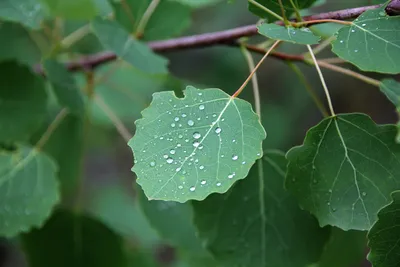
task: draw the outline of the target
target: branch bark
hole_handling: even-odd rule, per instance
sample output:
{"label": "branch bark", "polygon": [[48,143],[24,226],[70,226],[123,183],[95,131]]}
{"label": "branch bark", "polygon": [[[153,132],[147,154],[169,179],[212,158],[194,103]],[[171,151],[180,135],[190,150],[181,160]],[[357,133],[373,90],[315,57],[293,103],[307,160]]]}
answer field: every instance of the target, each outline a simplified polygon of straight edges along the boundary
{"label": "branch bark", "polygon": [[[148,46],[155,52],[165,52],[196,48],[200,48],[217,45],[234,45],[238,38],[252,36],[257,34],[257,29],[256,25],[249,25],[227,30],[215,32],[183,37],[161,41],[148,42]],[[75,71],[83,69],[92,69],[100,65],[116,59],[117,57],[113,52],[107,51],[83,57],[78,60],[71,61],[66,63],[66,67],[71,71]],[[375,9],[382,5],[371,5],[361,7],[323,13],[303,17],[304,21],[327,19],[345,20],[357,17],[364,12],[368,10]],[[44,75],[42,65],[38,64],[34,66],[34,71],[43,75]],[[280,20],[277,24],[284,24]],[[394,0],[395,2],[399,0]]]}

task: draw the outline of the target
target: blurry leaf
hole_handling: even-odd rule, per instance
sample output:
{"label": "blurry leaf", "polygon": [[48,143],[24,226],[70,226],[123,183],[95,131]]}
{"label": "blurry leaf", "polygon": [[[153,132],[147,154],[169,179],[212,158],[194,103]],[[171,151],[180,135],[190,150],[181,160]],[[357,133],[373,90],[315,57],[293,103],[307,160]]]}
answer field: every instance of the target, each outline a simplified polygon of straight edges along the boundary
{"label": "blurry leaf", "polygon": [[[258,3],[278,14],[281,15],[281,9],[278,0],[256,0]],[[265,11],[254,5],[250,3],[249,4],[249,10],[256,15],[262,18],[268,18],[269,23],[277,20],[276,18],[270,15]],[[296,8],[300,10],[312,6],[315,1],[316,3],[316,0],[295,0],[297,1],[292,1],[296,4]],[[291,0],[282,0],[282,3],[286,12],[286,15],[289,16],[294,12],[294,9],[290,1]]]}
{"label": "blurry leaf", "polygon": [[57,210],[43,228],[22,236],[22,243],[30,266],[33,267],[92,267],[111,267],[109,266],[123,267],[127,266],[127,259],[123,249],[123,242],[121,237],[117,235],[104,225],[90,216],[65,210]]}
{"label": "blurry leaf", "polygon": [[365,12],[353,22],[351,26],[347,26],[340,29],[337,35],[337,39],[332,43],[333,49],[331,50],[341,58],[350,62],[359,68],[364,71],[370,71],[395,74],[400,72],[400,30],[400,16],[388,16],[385,12],[385,7],[374,9]]}
{"label": "blurry leaf", "polygon": [[246,177],[250,168],[262,154],[262,142],[266,136],[265,130],[260,123],[259,118],[253,111],[251,105],[247,102],[237,98],[231,97],[220,89],[210,89],[200,90],[188,85],[184,98],[178,98],[170,91],[153,94],[153,100],[150,106],[142,112],[143,118],[136,121],[136,133],[129,143],[136,161],[132,169],[138,177],[137,182],[142,187],[148,199],[168,200],[183,202],[191,199],[202,200],[210,194],[215,192],[224,193],[237,181]]}
{"label": "blurry leaf", "polygon": [[41,3],[41,0],[0,0],[0,18],[8,21],[12,21],[21,23],[26,26],[35,29],[39,29],[43,20],[45,19],[46,13],[44,8]]}
{"label": "blurry leaf", "polygon": [[400,191],[396,191],[391,194],[393,200],[390,204],[380,210],[378,215],[378,219],[376,223],[372,228],[368,234],[370,252],[367,259],[372,263],[374,267],[383,267],[398,266],[400,259],[400,249],[399,245],[400,239],[400,218],[399,214],[400,206]]}
{"label": "blurry leaf", "polygon": [[33,65],[40,61],[41,57],[41,52],[36,44],[30,37],[27,30],[20,25],[15,23],[5,22],[0,24],[0,40],[5,40],[0,42],[0,61],[11,60],[9,59],[15,60],[28,65]]}
{"label": "blurry leaf", "polygon": [[258,27],[258,32],[263,35],[272,39],[285,41],[293,43],[302,44],[318,44],[320,37],[316,36],[307,28],[299,28],[301,29],[290,27],[286,27],[274,24],[263,24]]}
{"label": "blurry leaf", "polygon": [[[315,219],[307,212],[301,210],[298,206],[297,201],[286,192],[283,185],[286,165],[284,154],[280,152],[270,151],[265,154],[263,160],[259,160],[251,170],[248,178],[237,183],[229,192],[224,195],[213,194],[205,200],[200,202],[194,202],[195,223],[199,231],[199,236],[218,261],[223,266],[241,266],[302,267],[317,261],[321,254],[323,245],[328,239],[328,229],[321,229]],[[304,240],[308,240],[305,247]]]}
{"label": "blurry leaf", "polygon": [[36,131],[46,114],[46,109],[47,97],[44,84],[43,79],[38,76],[34,75],[28,67],[21,66],[14,62],[1,62],[0,67],[2,75],[0,82],[0,142],[6,143],[28,139],[30,135]]}
{"label": "blurry leaf", "polygon": [[[92,54],[104,51],[103,47],[96,36],[92,33],[89,33],[79,40],[73,43],[71,47],[70,46],[70,51],[83,54]],[[87,21],[86,21],[65,20],[63,24],[63,32],[64,36],[68,36],[69,35],[75,31],[86,26],[87,25]]]}
{"label": "blurry leaf", "polygon": [[193,8],[200,8],[216,4],[223,1],[224,0],[194,0],[196,1],[190,0],[169,0],[172,2],[178,2],[184,4]]}
{"label": "blurry leaf", "polygon": [[97,13],[96,6],[92,0],[41,0],[48,8],[50,12],[53,16],[57,16],[61,17],[65,19],[90,19],[94,17]]}
{"label": "blurry leaf", "polygon": [[105,48],[113,51],[120,57],[142,71],[155,74],[158,73],[168,73],[167,66],[168,61],[164,58],[153,53],[147,45],[135,39],[125,30],[115,22],[98,18],[97,18],[92,21],[92,29]]}
{"label": "blurry leaf", "polygon": [[48,78],[52,85],[53,90],[56,96],[60,105],[69,109],[70,112],[79,115],[83,114],[84,110],[84,104],[81,92],[76,83],[73,75],[68,71],[64,65],[54,60],[49,60],[43,61],[43,67],[46,74]]}
{"label": "blurry leaf", "polygon": [[0,207],[0,236],[12,237],[22,232],[26,232],[32,228],[41,226],[50,214],[55,204],[59,201],[58,182],[56,177],[57,167],[53,161],[49,157],[33,148],[24,146],[20,146],[14,151],[0,151]]}
{"label": "blurry leaf", "polygon": [[[152,94],[157,91],[164,90],[164,84],[167,77],[162,75],[150,75],[142,73],[131,66],[127,64],[119,62],[113,62],[96,68],[95,73],[95,78],[99,81],[96,85],[94,90],[122,121],[131,121],[140,118],[140,112],[150,104]],[[91,104],[91,119],[96,123],[113,126],[112,122],[94,100]],[[79,87],[85,86],[85,78],[83,74],[77,74],[77,78]]]}
{"label": "blurry leaf", "polygon": [[103,189],[98,190],[92,198],[91,196],[90,210],[105,224],[119,234],[128,238],[134,238],[138,240],[142,247],[151,247],[160,240],[158,235],[150,225],[139,206],[136,200],[128,194],[128,191],[121,187],[115,186],[108,186]]}
{"label": "blurry leaf", "polygon": [[[173,37],[179,35],[190,26],[191,20],[191,11],[189,7],[178,2],[180,1],[162,0],[158,5],[149,20],[144,31],[143,40],[159,40]],[[142,17],[152,0],[126,0],[122,2],[114,5],[115,17],[118,22],[123,25],[128,32],[135,33]],[[197,4],[198,0],[192,2]]]}
{"label": "blurry leaf", "polygon": [[109,0],[93,0],[95,4],[99,14],[103,16],[108,15],[112,13],[113,13],[113,9],[111,4],[110,4]]}
{"label": "blurry leaf", "polygon": [[387,97],[396,107],[399,111],[400,109],[400,83],[392,79],[386,79],[382,80],[380,85],[380,89]]}
{"label": "blurry leaf", "polygon": [[310,28],[314,34],[319,36],[323,38],[328,38],[336,34],[340,29],[344,27],[344,25],[343,24],[333,23],[322,23],[320,24],[312,25]]}
{"label": "blurry leaf", "polygon": [[[80,177],[83,148],[83,118],[70,114],[68,114],[52,134],[42,149],[46,153],[52,157],[57,163],[58,167],[58,177],[60,181],[63,199],[70,194],[76,189],[77,183]],[[36,133],[33,143],[36,143],[48,127],[47,123],[40,132]],[[53,117],[49,122],[53,121]]]}
{"label": "blurry leaf", "polygon": [[392,125],[377,126],[366,114],[342,114],[335,117],[327,118],[309,130],[302,146],[292,148],[286,156],[289,162],[286,182],[286,186],[297,198],[301,206],[316,216],[322,226],[333,225],[345,230],[353,229],[358,230],[368,230],[373,225],[377,218],[377,211],[389,202],[389,194],[398,187],[400,174],[400,162],[398,158],[400,151],[400,146],[395,143],[396,127]]}
{"label": "blurry leaf", "polygon": [[326,245],[324,250],[320,261],[317,266],[320,267],[349,267],[360,266],[360,264],[365,257],[366,249],[366,232],[358,231],[344,231],[337,228],[333,227],[331,231],[330,238],[329,242]]}

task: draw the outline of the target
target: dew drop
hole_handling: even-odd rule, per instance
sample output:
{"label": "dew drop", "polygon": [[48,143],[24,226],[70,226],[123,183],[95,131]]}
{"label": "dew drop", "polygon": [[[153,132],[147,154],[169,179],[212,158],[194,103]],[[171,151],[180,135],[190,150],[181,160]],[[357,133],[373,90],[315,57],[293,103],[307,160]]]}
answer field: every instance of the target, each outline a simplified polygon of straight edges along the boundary
{"label": "dew drop", "polygon": [[357,49],[353,51],[356,53],[359,51]]}
{"label": "dew drop", "polygon": [[222,130],[220,127],[218,127],[215,129],[215,133],[220,134]]}
{"label": "dew drop", "polygon": [[179,143],[178,142],[177,147],[181,147],[181,144]]}
{"label": "dew drop", "polygon": [[355,31],[356,30],[352,29],[351,32],[354,33]]}
{"label": "dew drop", "polygon": [[175,117],[174,119],[176,122],[179,121],[179,117]]}
{"label": "dew drop", "polygon": [[364,23],[363,22],[362,27],[365,27],[367,25]]}
{"label": "dew drop", "polygon": [[187,115],[184,113],[180,115],[183,117],[184,119]]}
{"label": "dew drop", "polygon": [[202,110],[206,109],[205,108],[205,106],[203,105],[199,105],[199,109]]}
{"label": "dew drop", "polygon": [[227,176],[229,177],[227,178],[232,179],[235,175],[235,173],[233,173]]}
{"label": "dew drop", "polygon": [[198,169],[203,170],[204,168],[204,166],[202,165],[198,167],[200,168]]}
{"label": "dew drop", "polygon": [[168,164],[169,164],[173,163],[173,159],[171,158],[169,158],[166,160]]}
{"label": "dew drop", "polygon": [[221,183],[219,182],[215,185],[219,187],[220,185],[221,187]]}
{"label": "dew drop", "polygon": [[193,135],[194,138],[197,139],[201,138],[201,134],[197,132],[196,131]]}
{"label": "dew drop", "polygon": [[158,138],[161,140],[162,140],[165,138],[163,137]]}
{"label": "dew drop", "polygon": [[331,193],[332,193],[332,189],[329,189],[328,192]]}
{"label": "dew drop", "polygon": [[366,192],[362,192],[362,194],[364,197],[368,194]]}
{"label": "dew drop", "polygon": [[193,126],[194,125],[194,121],[192,120],[188,120],[187,124],[190,126]]}
{"label": "dew drop", "polygon": [[196,187],[195,189],[195,186],[191,186],[193,187],[189,187],[191,188],[189,189],[191,192],[195,191]]}
{"label": "dew drop", "polygon": [[201,183],[203,185],[205,185],[207,183],[206,180],[202,180]]}
{"label": "dew drop", "polygon": [[340,40],[340,43],[344,43],[344,41],[342,40]]}
{"label": "dew drop", "polygon": [[238,156],[237,155],[233,155],[232,158],[232,160],[237,160],[238,158]]}
{"label": "dew drop", "polygon": [[175,123],[171,123],[171,127],[175,127],[176,126]]}
{"label": "dew drop", "polygon": [[178,138],[182,139],[180,138],[183,138],[183,136],[184,135],[180,134],[179,133]]}
{"label": "dew drop", "polygon": [[150,161],[150,166],[153,167],[157,164],[153,161],[151,163]]}
{"label": "dew drop", "polygon": [[179,167],[177,169],[176,167],[176,172],[178,172],[182,169]]}
{"label": "dew drop", "polygon": [[330,206],[332,204],[329,202],[327,202],[327,205]]}
{"label": "dew drop", "polygon": [[181,185],[178,186],[179,189],[183,189],[183,186]]}
{"label": "dew drop", "polygon": [[202,96],[202,93],[200,92],[197,94],[200,96]]}
{"label": "dew drop", "polygon": [[214,114],[211,116],[215,118],[215,117],[218,115]]}
{"label": "dew drop", "polygon": [[170,152],[170,154],[174,155],[176,152],[174,149],[171,149]]}
{"label": "dew drop", "polygon": [[169,156],[166,154],[162,156],[165,158],[166,160]]}
{"label": "dew drop", "polygon": [[203,144],[199,145],[198,149],[201,150],[203,149],[203,145],[201,145]]}
{"label": "dew drop", "polygon": [[197,147],[201,144],[197,141],[195,141],[194,143],[193,141],[193,146],[196,147]]}
{"label": "dew drop", "polygon": [[246,164],[245,160],[244,162],[243,160],[242,165]]}

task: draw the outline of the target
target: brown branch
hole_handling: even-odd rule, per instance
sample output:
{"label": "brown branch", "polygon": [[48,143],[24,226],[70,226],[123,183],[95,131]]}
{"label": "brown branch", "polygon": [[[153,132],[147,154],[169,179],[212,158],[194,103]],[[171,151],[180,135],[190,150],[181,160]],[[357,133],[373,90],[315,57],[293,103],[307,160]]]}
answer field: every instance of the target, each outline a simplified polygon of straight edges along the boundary
{"label": "brown branch", "polygon": [[[256,25],[249,25],[227,30],[202,34],[160,41],[149,42],[148,45],[154,52],[164,52],[205,47],[224,44],[227,45],[232,45],[238,38],[252,36],[257,34],[257,29]],[[70,71],[74,71],[82,69],[92,69],[102,64],[116,59],[118,57],[112,52],[107,51],[84,57],[78,60],[67,62],[66,66]],[[305,21],[329,19],[344,20],[357,17],[364,12],[368,10],[375,9],[382,5],[371,5],[362,7],[347,9],[336,11],[317,14],[303,17],[304,22]],[[42,66],[38,64],[34,66],[35,72],[43,74]],[[280,21],[276,23],[283,25],[283,22]],[[274,57],[279,57],[275,52]]]}

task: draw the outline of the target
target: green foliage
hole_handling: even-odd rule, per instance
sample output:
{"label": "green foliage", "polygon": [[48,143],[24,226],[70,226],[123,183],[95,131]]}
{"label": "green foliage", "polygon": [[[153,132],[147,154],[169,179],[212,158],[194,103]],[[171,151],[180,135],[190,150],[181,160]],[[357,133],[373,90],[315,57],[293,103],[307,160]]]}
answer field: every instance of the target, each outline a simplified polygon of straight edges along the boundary
{"label": "green foliage", "polygon": [[184,202],[190,199],[201,200],[213,192],[225,193],[235,181],[245,178],[250,168],[262,154],[261,144],[266,135],[257,115],[253,112],[250,104],[243,100],[231,97],[219,89],[210,89],[200,90],[193,87],[187,87],[184,98],[179,99],[171,92],[154,93],[151,106],[143,111],[143,118],[136,122],[137,132],[129,143],[133,151],[136,161],[132,170],[138,175],[138,181],[148,198]]}
{"label": "green foliage", "polygon": [[[376,8],[359,5],[355,10],[342,10],[350,5],[342,1],[286,0],[139,0],[1,0],[0,8],[0,236],[22,252],[27,266],[144,267],[338,267],[355,267],[368,260],[376,267],[398,266],[400,252],[398,235],[400,168],[400,83],[396,75],[400,73],[400,16],[395,14],[400,1],[370,1],[384,5]],[[330,70],[366,83],[374,90],[342,77],[331,76]],[[254,13],[263,20],[254,25],[242,26],[255,20]],[[368,114],[350,113],[361,110]],[[279,40],[279,45],[270,49]]]}
{"label": "green foliage", "polygon": [[320,38],[312,33],[308,28],[304,28],[284,27],[279,25],[273,24],[263,24],[257,27],[260,34],[275,40],[280,40],[300,44],[318,44]]}
{"label": "green foliage", "polygon": [[336,41],[333,42],[333,47],[332,51],[345,60],[352,63],[362,70],[366,71],[370,71],[395,74],[400,72],[400,33],[398,30],[400,26],[400,16],[387,16],[384,5],[382,8],[367,11],[358,18],[352,22],[352,24],[339,30]]}

